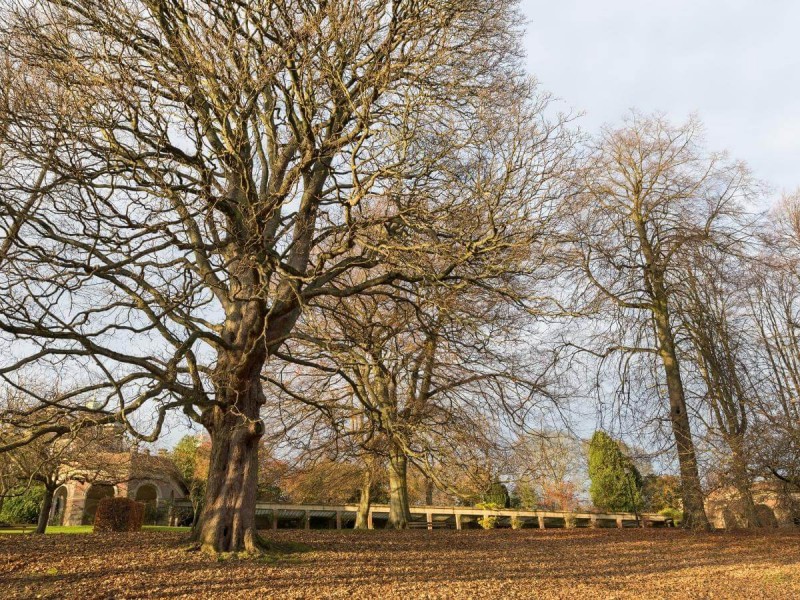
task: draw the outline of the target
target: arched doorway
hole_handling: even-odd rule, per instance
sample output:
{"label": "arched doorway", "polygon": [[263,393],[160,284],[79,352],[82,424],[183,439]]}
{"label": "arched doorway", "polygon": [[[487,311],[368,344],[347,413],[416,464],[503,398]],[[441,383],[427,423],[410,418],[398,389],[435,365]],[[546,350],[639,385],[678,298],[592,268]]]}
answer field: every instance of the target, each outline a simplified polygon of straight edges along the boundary
{"label": "arched doorway", "polygon": [[53,502],[49,521],[49,525],[60,526],[64,524],[64,519],[68,495],[67,489],[64,485],[56,490],[53,498]]}
{"label": "arched doorway", "polygon": [[144,484],[138,487],[134,499],[139,502],[145,504],[145,515],[144,520],[147,525],[155,524],[158,519],[158,490],[153,484]]}
{"label": "arched doorway", "polygon": [[106,484],[93,484],[86,493],[85,500],[82,524],[86,525],[93,524],[99,501],[103,498],[115,496],[114,486]]}

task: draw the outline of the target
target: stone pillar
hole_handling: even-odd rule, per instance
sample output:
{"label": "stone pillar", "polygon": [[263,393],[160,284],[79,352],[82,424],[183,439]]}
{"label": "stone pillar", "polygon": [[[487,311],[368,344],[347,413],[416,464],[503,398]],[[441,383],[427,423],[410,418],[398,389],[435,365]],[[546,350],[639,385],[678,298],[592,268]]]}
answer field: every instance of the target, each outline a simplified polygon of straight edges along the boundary
{"label": "stone pillar", "polygon": [[433,516],[432,512],[428,511],[426,514],[427,526],[428,530],[432,530],[433,528]]}
{"label": "stone pillar", "polygon": [[89,486],[84,483],[75,481],[67,482],[67,498],[64,515],[63,524],[71,526],[81,525],[85,504],[85,496]]}
{"label": "stone pillar", "polygon": [[306,510],[304,513],[304,529],[309,530],[310,528],[310,518],[309,511]]}
{"label": "stone pillar", "polygon": [[461,515],[456,513],[455,518],[456,526],[456,530],[460,531],[462,528]]}
{"label": "stone pillar", "polygon": [[336,511],[335,517],[336,525],[336,529],[341,531],[342,527],[342,515],[341,511]]}
{"label": "stone pillar", "polygon": [[273,530],[277,530],[278,526],[278,514],[276,510],[272,510],[272,528]]}
{"label": "stone pillar", "polygon": [[539,529],[545,529],[545,518],[542,516],[537,516],[538,524]]}
{"label": "stone pillar", "polygon": [[593,514],[590,519],[590,524],[591,528],[598,528],[599,525],[597,517]]}
{"label": "stone pillar", "polygon": [[368,513],[367,523],[368,525],[368,529],[374,529],[373,517],[373,513],[371,508]]}
{"label": "stone pillar", "polygon": [[624,527],[623,522],[623,518],[621,517],[617,517],[616,522],[616,526],[621,529]]}

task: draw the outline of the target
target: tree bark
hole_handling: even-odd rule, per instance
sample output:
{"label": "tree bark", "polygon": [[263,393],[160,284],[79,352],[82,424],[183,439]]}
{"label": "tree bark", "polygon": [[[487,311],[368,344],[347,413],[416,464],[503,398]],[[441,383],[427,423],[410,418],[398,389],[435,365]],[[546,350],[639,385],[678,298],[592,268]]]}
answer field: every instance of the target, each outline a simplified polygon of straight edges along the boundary
{"label": "tree bark", "polygon": [[653,266],[659,263],[642,219],[635,219],[637,229],[643,253],[648,265],[644,272],[645,286],[652,300],[651,308],[658,345],[658,354],[664,370],[666,380],[670,411],[670,418],[677,449],[681,481],[681,491],[683,507],[683,526],[690,529],[709,530],[710,526],[704,507],[704,498],[700,481],[695,449],[691,433],[691,427],[688,415],[684,389],[672,327],[670,321],[669,298],[662,268]]}
{"label": "tree bark", "polygon": [[55,490],[49,486],[45,486],[45,492],[40,509],[37,526],[35,532],[37,534],[44,534],[46,530],[48,522]]}
{"label": "tree bark", "polygon": [[392,442],[389,449],[389,504],[390,510],[387,528],[394,529],[407,529],[411,518],[408,497],[407,474],[407,458],[400,447],[396,443]]}
{"label": "tree bark", "polygon": [[[673,336],[669,324],[668,314],[665,307],[657,305],[654,315],[656,331],[659,343],[659,355],[665,372],[670,409],[670,418],[674,437],[676,441],[681,479],[681,488],[684,518],[682,523],[686,528],[706,530],[711,528],[704,509],[704,501],[697,463],[696,455],[691,433],[691,428],[686,406],[684,389]],[[659,304],[665,303],[662,299]]]}
{"label": "tree bark", "polygon": [[360,493],[358,509],[354,529],[368,529],[368,518],[371,502],[372,470],[372,464],[369,462],[364,471]]}
{"label": "tree bark", "polygon": [[757,515],[755,504],[750,486],[751,483],[742,449],[741,440],[737,439],[729,440],[732,456],[732,471],[734,486],[739,494],[739,498],[742,504],[742,509],[744,520],[744,526],[747,528],[754,528],[762,526]]}
{"label": "tree bark", "polygon": [[427,506],[433,505],[434,484],[432,479],[426,476],[425,481],[425,489],[426,499],[425,501]]}
{"label": "tree bark", "polygon": [[[202,549],[213,553],[246,551],[252,553],[259,552],[261,544],[255,526],[258,474],[258,446],[265,429],[258,413],[265,401],[260,381],[260,373],[266,357],[266,351],[255,344],[247,351],[221,355],[215,373],[217,405],[203,413],[203,422],[211,438],[211,447],[207,485],[199,522],[194,534]],[[250,334],[258,337],[258,329]]]}

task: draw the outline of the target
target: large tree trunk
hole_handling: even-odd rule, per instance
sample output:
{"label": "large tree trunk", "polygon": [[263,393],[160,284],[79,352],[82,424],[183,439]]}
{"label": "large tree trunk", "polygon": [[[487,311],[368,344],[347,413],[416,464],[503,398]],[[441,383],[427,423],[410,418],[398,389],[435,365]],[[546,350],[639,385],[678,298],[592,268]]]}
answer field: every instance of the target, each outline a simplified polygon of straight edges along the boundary
{"label": "large tree trunk", "polygon": [[367,465],[364,471],[360,493],[358,508],[354,528],[357,529],[368,529],[369,525],[368,520],[371,501],[371,490],[373,477],[372,468],[372,460]]}
{"label": "large tree trunk", "polygon": [[685,394],[675,348],[674,339],[670,328],[668,314],[665,307],[654,312],[656,331],[659,342],[659,354],[665,372],[670,409],[670,417],[677,448],[680,472],[683,509],[684,516],[683,521],[684,527],[694,529],[711,529],[704,508],[704,500],[699,475],[696,455],[691,433],[690,423],[686,407]]}
{"label": "large tree trunk", "polygon": [[51,510],[55,490],[49,486],[45,486],[45,491],[38,518],[37,528],[35,532],[37,534],[44,534],[46,530]]}
{"label": "large tree trunk", "polygon": [[751,482],[749,474],[747,471],[747,464],[742,447],[741,440],[735,436],[728,442],[731,449],[732,470],[732,474],[734,485],[739,495],[742,507],[742,514],[744,521],[743,525],[747,528],[754,528],[762,525],[759,521],[751,489]]}
{"label": "large tree trunk", "polygon": [[237,368],[242,362],[228,360],[220,361],[217,371],[220,375],[217,384],[217,399],[219,405],[203,413],[203,423],[212,439],[205,498],[199,522],[195,530],[195,537],[203,550],[214,552],[258,552],[260,545],[255,523],[258,482],[258,446],[265,429],[258,412],[265,401],[260,380],[262,360],[245,361],[246,369]]}
{"label": "large tree trunk", "polygon": [[400,447],[392,441],[389,451],[389,499],[390,511],[387,527],[391,529],[407,529],[411,518],[408,497],[407,474],[407,458]]}

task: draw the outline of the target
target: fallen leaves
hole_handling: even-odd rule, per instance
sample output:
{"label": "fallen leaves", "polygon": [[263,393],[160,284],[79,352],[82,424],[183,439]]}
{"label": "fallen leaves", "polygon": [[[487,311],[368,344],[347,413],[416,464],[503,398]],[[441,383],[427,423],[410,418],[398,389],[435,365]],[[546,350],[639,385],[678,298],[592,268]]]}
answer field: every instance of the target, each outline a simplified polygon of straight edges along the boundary
{"label": "fallen leaves", "polygon": [[583,530],[406,531],[315,531],[285,530],[269,533],[272,540],[308,543],[314,549],[279,561],[243,560],[218,561],[200,553],[187,553],[180,534],[170,532],[76,535],[0,536],[0,598],[244,598],[536,598],[800,598],[800,530],[694,534],[677,530]]}

